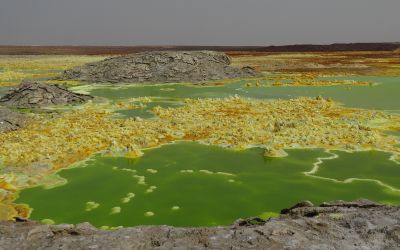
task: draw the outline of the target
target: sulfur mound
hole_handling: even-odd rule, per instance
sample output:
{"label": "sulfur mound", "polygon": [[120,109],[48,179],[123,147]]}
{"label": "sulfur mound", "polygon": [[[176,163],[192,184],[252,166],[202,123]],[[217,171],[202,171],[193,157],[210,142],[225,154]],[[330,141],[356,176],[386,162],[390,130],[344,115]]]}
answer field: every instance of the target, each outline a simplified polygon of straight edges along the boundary
{"label": "sulfur mound", "polygon": [[15,130],[23,126],[26,120],[25,116],[19,113],[10,110],[6,108],[1,108],[0,106],[0,133]]}
{"label": "sulfur mound", "polygon": [[23,82],[15,89],[10,92],[6,95],[0,98],[0,105],[12,107],[23,108],[33,108],[49,106],[53,105],[76,104],[83,103],[93,98],[92,96],[74,93],[58,85],[43,84],[36,82]]}
{"label": "sulfur mound", "polygon": [[170,83],[171,82],[198,82],[234,78],[259,76],[260,74],[256,72],[250,67],[238,68],[230,66],[230,58],[225,53],[209,51],[156,51],[154,52],[146,52],[115,57],[106,59],[102,61],[88,64],[64,71],[63,75],[57,78],[61,80],[76,80],[103,83],[127,83],[150,82]]}

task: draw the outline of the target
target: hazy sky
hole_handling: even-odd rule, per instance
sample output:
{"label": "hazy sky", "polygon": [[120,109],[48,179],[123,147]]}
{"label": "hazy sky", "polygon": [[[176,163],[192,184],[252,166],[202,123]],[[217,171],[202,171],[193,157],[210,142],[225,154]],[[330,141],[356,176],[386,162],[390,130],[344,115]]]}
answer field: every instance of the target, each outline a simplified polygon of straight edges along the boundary
{"label": "hazy sky", "polygon": [[0,44],[21,45],[27,44],[40,45],[258,45],[312,43],[400,41],[400,0],[0,0]]}

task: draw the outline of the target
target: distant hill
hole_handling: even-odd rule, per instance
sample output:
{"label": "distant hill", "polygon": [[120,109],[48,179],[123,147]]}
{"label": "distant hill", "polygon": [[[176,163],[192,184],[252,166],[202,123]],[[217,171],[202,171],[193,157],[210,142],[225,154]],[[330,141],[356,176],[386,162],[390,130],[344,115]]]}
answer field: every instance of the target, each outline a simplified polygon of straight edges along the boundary
{"label": "distant hill", "polygon": [[44,54],[65,55],[69,54],[78,55],[98,55],[100,54],[109,55],[135,53],[144,51],[165,50],[209,50],[229,52],[243,52],[247,51],[252,52],[323,52],[346,51],[394,51],[400,49],[400,43],[335,43],[337,44],[323,45],[304,44],[294,45],[272,46],[16,46],[0,45],[0,55],[31,55]]}

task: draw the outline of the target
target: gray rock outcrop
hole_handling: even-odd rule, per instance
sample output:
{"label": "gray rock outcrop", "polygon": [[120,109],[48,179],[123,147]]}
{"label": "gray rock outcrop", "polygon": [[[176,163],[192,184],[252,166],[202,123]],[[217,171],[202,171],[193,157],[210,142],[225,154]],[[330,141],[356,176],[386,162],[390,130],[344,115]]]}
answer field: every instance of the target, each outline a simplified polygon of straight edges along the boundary
{"label": "gray rock outcrop", "polygon": [[100,83],[128,83],[151,82],[163,83],[180,82],[192,82],[192,83],[232,78],[260,76],[251,67],[238,68],[230,66],[231,62],[230,57],[221,52],[205,51],[152,51],[109,58],[102,61],[87,64],[71,69],[67,70],[57,79],[66,80],[75,80]]}
{"label": "gray rock outcrop", "polygon": [[15,130],[19,128],[24,126],[26,122],[26,116],[22,114],[3,107],[0,107],[0,132],[5,132]]}
{"label": "gray rock outcrop", "polygon": [[16,88],[12,90],[7,94],[0,99],[0,105],[11,107],[22,108],[36,108],[49,106],[54,105],[79,104],[83,103],[93,98],[92,96],[75,93],[68,90],[58,85],[46,84],[35,82],[23,82]]}
{"label": "gray rock outcrop", "polygon": [[320,206],[314,206],[308,202],[300,203],[288,209],[278,218],[265,221],[259,218],[243,219],[236,221],[234,225],[222,227],[179,228],[168,226],[141,226],[108,231],[99,230],[87,223],[75,225],[45,225],[30,221],[24,222],[0,222],[0,248],[5,249],[145,249],[400,249],[400,207],[385,206],[364,200],[360,201],[348,202],[341,201],[325,203]]}

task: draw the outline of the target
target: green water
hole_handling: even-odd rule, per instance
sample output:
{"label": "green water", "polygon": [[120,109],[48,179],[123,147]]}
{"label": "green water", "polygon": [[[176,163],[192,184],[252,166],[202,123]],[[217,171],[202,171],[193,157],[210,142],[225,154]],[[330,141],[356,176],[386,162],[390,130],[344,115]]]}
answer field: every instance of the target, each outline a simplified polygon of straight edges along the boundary
{"label": "green water", "polygon": [[394,161],[389,161],[391,154],[387,153],[372,151],[352,153],[336,151],[334,153],[338,155],[338,159],[330,161],[327,161],[320,165],[319,169],[315,175],[323,177],[330,178],[340,181],[344,181],[353,178],[368,180],[374,180],[382,182],[382,183],[400,191],[400,183],[399,179],[400,175],[400,164]]}
{"label": "green water", "polygon": [[[399,180],[400,174],[400,164],[390,160],[388,153],[374,151],[353,153],[333,152],[340,157],[333,159],[325,159],[319,166],[318,172],[308,175],[304,173],[312,170],[319,157],[333,156],[321,150],[288,150],[289,156],[284,158],[264,158],[262,149],[256,148],[243,151],[234,151],[214,146],[208,146],[187,142],[180,142],[145,151],[144,156],[134,160],[125,158],[95,156],[83,167],[62,170],[59,175],[68,180],[67,184],[48,189],[37,187],[21,191],[18,203],[27,203],[33,208],[32,219],[50,219],[58,223],[77,223],[88,221],[97,226],[126,226],[156,224],[164,224],[180,226],[204,226],[229,224],[238,218],[273,214],[301,200],[307,199],[317,203],[336,199],[349,200],[364,198],[391,204],[400,204]],[[173,107],[181,105],[184,98],[218,98],[236,95],[260,99],[285,99],[303,96],[317,96],[330,97],[350,107],[374,109],[397,113],[400,111],[400,77],[348,77],[344,79],[367,81],[379,83],[373,86],[341,86],[273,87],[269,81],[261,82],[262,87],[246,87],[246,83],[255,81],[244,80],[221,86],[195,87],[191,85],[181,84],[110,87],[101,86],[89,87],[90,94],[110,99],[115,101],[144,96],[152,97],[154,101],[139,109],[117,110],[116,114],[123,117],[135,117],[149,118],[154,117],[150,110],[156,106]],[[85,210],[87,201],[99,206],[89,211]],[[135,197],[128,199],[128,193],[133,193]],[[144,175],[145,185],[139,179]],[[0,94],[7,89],[0,87]],[[83,87],[79,86],[70,88],[75,90]],[[399,132],[387,132],[399,136]]]}
{"label": "green water", "polygon": [[[260,81],[262,87],[245,87],[246,83],[255,81],[247,80],[241,80],[222,86],[212,86],[194,87],[190,85],[177,84],[167,85],[124,86],[116,87],[95,87],[90,91],[92,95],[100,96],[115,100],[144,96],[174,98],[178,100],[182,98],[216,98],[232,96],[236,94],[240,96],[262,99],[287,99],[302,96],[309,96],[313,97],[318,96],[329,97],[342,103],[347,106],[352,107],[385,110],[392,110],[396,111],[400,110],[400,77],[387,77],[361,76],[359,77],[344,77],[326,78],[329,79],[343,79],[365,81],[373,82],[378,84],[371,86],[298,86],[276,87],[271,86],[269,81]],[[163,88],[173,88],[173,91],[164,91]]]}
{"label": "green water", "polygon": [[[215,146],[208,146],[190,142],[180,142],[145,151],[142,157],[134,160],[125,158],[96,156],[83,167],[62,170],[59,175],[68,180],[67,184],[49,189],[39,187],[23,190],[16,202],[27,203],[34,208],[31,219],[51,219],[58,223],[78,223],[86,220],[97,226],[126,226],[156,224],[165,224],[179,226],[205,226],[231,224],[235,219],[279,212],[282,208],[290,206],[301,200],[307,199],[318,204],[323,201],[339,199],[352,200],[361,197],[393,204],[400,204],[400,193],[370,181],[355,181],[351,183],[342,183],[306,176],[303,172],[310,171],[318,157],[327,157],[331,155],[320,150],[289,150],[289,156],[284,158],[264,158],[262,149],[254,148],[242,151],[235,151]],[[359,177],[358,173],[366,166],[363,178],[377,178],[386,183],[398,186],[395,180],[399,175],[400,166],[389,160],[387,153],[377,152],[345,154],[336,159],[325,160],[319,174],[336,178]],[[97,208],[90,211],[85,211],[85,205],[89,200],[100,204]],[[125,204],[121,201],[129,193],[134,193],[135,197]],[[343,172],[342,176],[329,169],[337,166]],[[139,183],[139,179],[133,175],[145,176],[145,185]],[[120,207],[120,213],[111,213],[113,207]],[[355,171],[346,171],[343,163]],[[145,192],[152,186],[157,187],[151,192]],[[146,216],[145,212],[153,212],[154,216]],[[379,171],[383,165],[384,171]]]}
{"label": "green water", "polygon": [[160,100],[154,101],[145,104],[145,107],[141,108],[129,109],[125,109],[116,111],[115,113],[120,114],[124,117],[134,117],[149,118],[154,117],[154,115],[151,111],[154,107],[159,106],[164,108],[171,107],[171,108],[178,107],[182,105],[180,102],[172,100],[166,100],[162,99]]}

